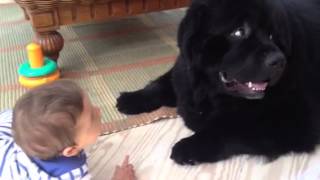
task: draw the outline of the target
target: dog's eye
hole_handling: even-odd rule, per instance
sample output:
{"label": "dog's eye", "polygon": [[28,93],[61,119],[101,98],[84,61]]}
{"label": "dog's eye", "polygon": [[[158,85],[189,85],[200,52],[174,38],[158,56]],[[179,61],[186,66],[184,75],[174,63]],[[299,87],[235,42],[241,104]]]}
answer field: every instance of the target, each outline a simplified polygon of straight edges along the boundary
{"label": "dog's eye", "polygon": [[269,36],[270,41],[271,40],[273,40],[273,35],[271,33]]}
{"label": "dog's eye", "polygon": [[250,26],[249,28],[248,24],[245,23],[244,26],[242,26],[234,30],[230,35],[232,38],[239,39],[244,39],[248,37],[250,33]]}
{"label": "dog's eye", "polygon": [[241,38],[245,36],[246,34],[246,32],[244,28],[242,27],[241,27],[237,29],[233,32],[231,34],[232,37]]}

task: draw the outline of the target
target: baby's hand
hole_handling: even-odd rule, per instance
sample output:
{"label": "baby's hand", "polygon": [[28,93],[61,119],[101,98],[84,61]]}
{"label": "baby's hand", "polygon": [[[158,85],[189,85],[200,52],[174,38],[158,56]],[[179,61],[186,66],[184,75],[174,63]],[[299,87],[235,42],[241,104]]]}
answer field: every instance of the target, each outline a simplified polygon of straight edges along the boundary
{"label": "baby's hand", "polygon": [[129,164],[129,156],[126,156],[124,161],[123,162],[121,166],[116,166],[116,167],[112,180],[136,180],[134,169],[132,164]]}

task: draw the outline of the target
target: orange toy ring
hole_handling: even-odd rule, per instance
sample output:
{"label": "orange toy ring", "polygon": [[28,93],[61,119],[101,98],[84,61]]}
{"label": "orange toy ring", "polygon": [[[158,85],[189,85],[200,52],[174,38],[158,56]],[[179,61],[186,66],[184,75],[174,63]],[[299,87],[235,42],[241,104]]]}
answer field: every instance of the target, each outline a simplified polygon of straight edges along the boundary
{"label": "orange toy ring", "polygon": [[19,83],[25,87],[29,88],[33,88],[59,79],[60,75],[59,69],[53,73],[49,75],[35,78],[28,78],[23,76],[19,76]]}

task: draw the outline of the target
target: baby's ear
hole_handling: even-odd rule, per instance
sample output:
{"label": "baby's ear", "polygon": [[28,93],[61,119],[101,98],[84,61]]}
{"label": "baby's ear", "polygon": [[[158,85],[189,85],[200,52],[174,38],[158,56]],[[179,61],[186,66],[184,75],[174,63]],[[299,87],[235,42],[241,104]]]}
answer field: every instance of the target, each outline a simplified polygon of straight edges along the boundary
{"label": "baby's ear", "polygon": [[70,147],[66,147],[62,152],[62,155],[66,157],[70,157],[78,155],[80,153],[81,149],[76,146],[68,146]]}

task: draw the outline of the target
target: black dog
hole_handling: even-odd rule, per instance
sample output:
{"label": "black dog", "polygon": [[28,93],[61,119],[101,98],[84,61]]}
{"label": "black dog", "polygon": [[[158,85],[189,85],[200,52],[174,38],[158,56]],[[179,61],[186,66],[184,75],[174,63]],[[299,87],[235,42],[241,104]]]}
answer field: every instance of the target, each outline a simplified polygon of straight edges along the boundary
{"label": "black dog", "polygon": [[168,72],[139,91],[120,94],[117,106],[120,111],[129,114],[151,111],[161,106],[177,106],[178,112],[183,118],[187,127],[196,132],[192,136],[181,140],[173,147],[171,158],[180,164],[192,164],[204,162],[214,162],[242,154],[266,156],[270,160],[291,152],[297,153],[312,152],[320,141],[320,0],[194,0],[180,26],[178,34],[178,43],[180,50],[180,54],[174,67]]}

